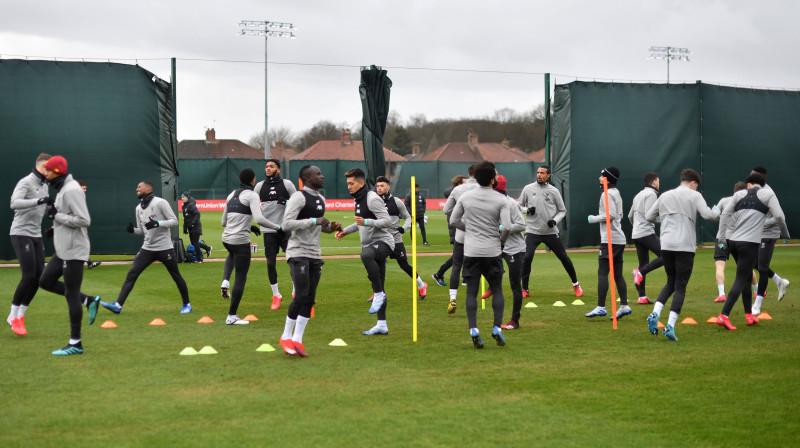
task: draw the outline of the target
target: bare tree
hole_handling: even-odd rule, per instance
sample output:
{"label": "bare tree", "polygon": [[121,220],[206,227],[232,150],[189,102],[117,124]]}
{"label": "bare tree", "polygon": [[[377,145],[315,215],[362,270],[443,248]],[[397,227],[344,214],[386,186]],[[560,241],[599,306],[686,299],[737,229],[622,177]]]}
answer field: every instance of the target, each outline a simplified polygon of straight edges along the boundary
{"label": "bare tree", "polygon": [[[274,147],[278,141],[283,141],[285,147],[292,148],[294,147],[294,140],[292,130],[287,126],[280,126],[269,129],[269,141],[270,147]],[[264,150],[263,139],[264,134],[263,130],[251,136],[247,143],[251,146],[262,151]]]}

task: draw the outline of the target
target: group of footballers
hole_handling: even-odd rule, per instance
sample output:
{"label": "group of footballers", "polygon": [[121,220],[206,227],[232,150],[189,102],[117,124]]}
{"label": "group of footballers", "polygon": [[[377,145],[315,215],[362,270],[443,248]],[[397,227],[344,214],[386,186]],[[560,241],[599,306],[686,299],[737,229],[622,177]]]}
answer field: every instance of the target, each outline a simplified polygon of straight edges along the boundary
{"label": "group of footballers", "polygon": [[[326,179],[317,166],[307,165],[300,170],[301,190],[280,176],[280,161],[268,159],[265,168],[266,179],[257,184],[255,171],[247,167],[239,173],[240,186],[228,195],[222,219],[222,242],[228,252],[221,285],[222,297],[230,299],[227,325],[249,325],[237,315],[251,261],[251,234],[263,235],[274,311],[279,308],[283,298],[278,287],[276,256],[282,248],[289,264],[293,290],[280,345],[288,355],[307,357],[302,335],[312,314],[323,265],[320,243],[320,232],[333,233],[338,240],[358,231],[361,244],[361,259],[373,291],[369,313],[378,315],[376,325],[362,333],[367,336],[387,334],[386,260],[391,257],[411,277],[402,234],[413,225],[409,211],[402,201],[392,195],[389,178],[377,177],[375,190],[368,188],[365,173],[358,167],[345,173],[348,190],[355,202],[354,222],[347,226],[325,219],[325,198],[319,193]],[[656,173],[644,175],[645,188],[636,196],[629,214],[640,266],[632,272],[641,304],[652,303],[645,293],[645,276],[663,265],[668,279],[647,319],[650,332],[658,334],[657,324],[665,302],[675,293],[664,333],[671,341],[677,341],[674,328],[684,300],[696,250],[695,217],[721,221],[714,258],[723,264],[730,253],[737,262],[736,280],[726,296],[722,277],[717,302],[726,302],[717,323],[733,331],[728,315],[741,294],[748,326],[756,323],[769,278],[777,284],[779,301],[790,284],[768,268],[777,237],[789,238],[783,213],[773,191],[765,184],[766,170],[757,166],[733,195],[710,209],[698,191],[700,176],[692,169],[683,170],[679,187],[659,195],[660,181]],[[187,285],[179,272],[169,229],[179,223],[167,201],[154,195],[153,185],[145,181],[137,184],[136,224],[129,222],[126,231],[145,237],[114,303],[80,292],[84,264],[89,258],[89,215],[83,190],[68,172],[65,157],[40,154],[33,172],[19,181],[10,199],[15,215],[9,234],[23,273],[7,320],[15,334],[25,335],[24,314],[39,287],[67,297],[72,332],[68,344],[53,355],[83,354],[81,335],[82,306],[86,306],[91,326],[100,306],[119,314],[140,273],[155,261],[161,261],[176,283],[183,303],[181,313],[192,311]],[[571,281],[576,297],[583,295],[575,269],[560,238],[558,224],[567,214],[560,192],[550,184],[550,167],[538,167],[536,181],[526,186],[517,200],[506,195],[506,180],[489,161],[470,166],[467,177],[455,179],[443,210],[452,230],[453,256],[432,278],[443,287],[445,270],[451,265],[448,313],[456,312],[458,285],[466,283],[466,310],[469,332],[476,349],[485,346],[475,319],[481,276],[487,280],[490,288],[481,298],[492,298],[493,319],[492,336],[500,347],[506,344],[502,331],[518,329],[523,298],[530,295],[531,264],[536,250],[543,242],[559,259]],[[609,283],[609,256],[614,260],[614,277],[622,300],[616,318],[631,314],[623,272],[623,252],[627,242],[621,227],[623,204],[617,188],[620,172],[615,166],[602,169],[600,179],[609,193],[601,193],[598,214],[588,216],[588,222],[600,225],[601,242],[598,272],[598,303],[585,317],[607,316],[605,304]],[[55,253],[45,267],[40,223],[45,216],[54,222],[46,234],[54,239]],[[513,302],[511,319],[504,325],[503,259],[508,270]],[[754,305],[748,286],[756,268],[759,278]],[[425,299],[428,285],[416,276],[420,299]],[[54,199],[49,196],[48,185],[58,191]],[[655,223],[660,223],[660,238],[655,235]],[[658,258],[649,261],[649,252],[654,252]],[[232,289],[229,279],[235,270]]]}

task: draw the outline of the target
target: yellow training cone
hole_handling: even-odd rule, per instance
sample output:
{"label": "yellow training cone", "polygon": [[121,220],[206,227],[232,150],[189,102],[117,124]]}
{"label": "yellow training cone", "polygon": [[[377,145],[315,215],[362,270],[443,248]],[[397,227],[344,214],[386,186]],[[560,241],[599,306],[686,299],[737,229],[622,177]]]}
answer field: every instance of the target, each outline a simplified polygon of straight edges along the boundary
{"label": "yellow training cone", "polygon": [[685,319],[680,322],[683,324],[697,324],[697,321],[690,317],[686,317]]}
{"label": "yellow training cone", "polygon": [[573,304],[571,305],[585,305],[585,303],[579,299],[577,299],[571,303]]}
{"label": "yellow training cone", "polygon": [[201,354],[216,354],[218,353],[213,347],[209,346],[206,346],[196,353]]}
{"label": "yellow training cone", "polygon": [[533,302],[528,302],[525,306],[525,308],[538,308],[538,306]]}
{"label": "yellow training cone", "polygon": [[347,346],[347,345],[342,339],[338,338],[336,339],[335,339],[328,344],[331,346]]}
{"label": "yellow training cone", "polygon": [[562,302],[562,301],[558,301],[554,303],[553,306],[560,307],[564,307],[567,305]]}
{"label": "yellow training cone", "polygon": [[256,349],[256,351],[261,352],[271,352],[275,351],[275,348],[270,345],[271,344],[266,343],[264,344],[263,344]]}
{"label": "yellow training cone", "polygon": [[181,355],[196,355],[199,353],[192,347],[186,347],[178,354]]}
{"label": "yellow training cone", "polygon": [[208,316],[204,316],[196,322],[200,323],[213,323],[213,320]]}
{"label": "yellow training cone", "polygon": [[117,324],[110,320],[106,320],[101,326],[101,328],[117,328]]}
{"label": "yellow training cone", "polygon": [[155,319],[149,323],[149,325],[156,326],[162,326],[166,325],[165,321],[159,318],[157,318]]}
{"label": "yellow training cone", "polygon": [[242,320],[247,321],[258,321],[258,319],[255,315],[251,314],[249,314],[242,319]]}

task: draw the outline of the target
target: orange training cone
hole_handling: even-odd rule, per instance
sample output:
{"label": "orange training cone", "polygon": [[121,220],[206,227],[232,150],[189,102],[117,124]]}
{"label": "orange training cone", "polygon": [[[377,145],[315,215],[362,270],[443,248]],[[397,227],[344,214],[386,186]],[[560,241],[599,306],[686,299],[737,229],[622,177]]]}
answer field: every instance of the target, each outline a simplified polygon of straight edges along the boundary
{"label": "orange training cone", "polygon": [[118,326],[114,322],[110,320],[106,320],[101,326],[101,328],[115,328]]}
{"label": "orange training cone", "polygon": [[762,312],[756,317],[760,320],[769,320],[773,319],[768,313],[764,312]]}
{"label": "orange training cone", "polygon": [[251,314],[249,314],[242,319],[245,321],[257,321],[259,320],[255,315]]}
{"label": "orange training cone", "polygon": [[213,320],[208,316],[204,316],[196,322],[200,323],[213,323]]}
{"label": "orange training cone", "polygon": [[315,317],[314,306],[311,307],[310,318],[314,318]]}
{"label": "orange training cone", "polygon": [[682,324],[697,324],[697,321],[690,317],[688,317],[681,321]]}
{"label": "orange training cone", "polygon": [[165,321],[159,318],[157,318],[155,319],[149,323],[149,325],[154,326],[162,326],[166,325]]}
{"label": "orange training cone", "polygon": [[664,328],[665,325],[659,321],[657,324],[657,328]]}
{"label": "orange training cone", "polygon": [[706,321],[706,322],[712,324],[716,324],[718,319],[716,316],[713,316]]}

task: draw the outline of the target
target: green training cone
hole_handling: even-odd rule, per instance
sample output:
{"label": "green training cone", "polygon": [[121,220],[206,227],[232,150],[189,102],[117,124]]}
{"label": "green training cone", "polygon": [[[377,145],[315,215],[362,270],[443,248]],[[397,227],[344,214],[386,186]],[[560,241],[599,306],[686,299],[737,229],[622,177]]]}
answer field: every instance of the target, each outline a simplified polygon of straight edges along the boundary
{"label": "green training cone", "polygon": [[582,300],[578,299],[577,299],[572,302],[572,305],[585,305],[585,304]]}
{"label": "green training cone", "polygon": [[560,307],[564,307],[567,305],[562,302],[562,301],[558,301],[554,303],[553,306]]}
{"label": "green training cone", "polygon": [[201,354],[216,354],[218,353],[213,347],[209,346],[206,346],[196,353]]}
{"label": "green training cone", "polygon": [[525,308],[538,308],[538,306],[533,302],[528,302],[525,306]]}
{"label": "green training cone", "polygon": [[186,347],[178,354],[181,355],[196,355],[199,353],[192,347]]}
{"label": "green training cone", "polygon": [[256,351],[261,352],[271,352],[275,351],[275,348],[270,345],[271,344],[265,343],[264,343],[256,349]]}
{"label": "green training cone", "polygon": [[336,339],[335,339],[328,344],[331,346],[347,346],[347,345],[342,339],[338,338]]}

